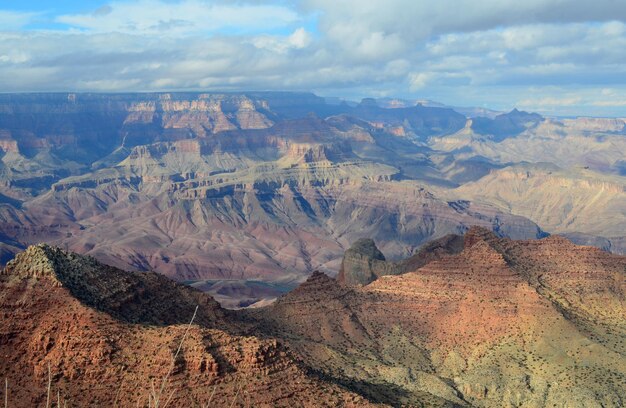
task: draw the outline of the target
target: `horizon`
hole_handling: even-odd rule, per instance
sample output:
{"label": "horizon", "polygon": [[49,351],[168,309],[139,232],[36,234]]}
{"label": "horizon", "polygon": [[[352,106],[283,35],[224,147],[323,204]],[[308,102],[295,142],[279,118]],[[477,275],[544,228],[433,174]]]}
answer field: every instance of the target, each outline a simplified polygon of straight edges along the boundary
{"label": "horizon", "polygon": [[[230,90],[224,91],[207,89],[205,90],[169,90],[155,91],[151,90],[147,91],[57,91],[45,92],[35,91],[13,92],[0,92],[0,95],[63,95],[67,94],[86,95],[125,95],[148,94],[239,94],[266,93],[277,93],[310,94],[324,99],[326,104],[333,105],[335,103],[329,103],[329,99],[336,99],[341,103],[354,104],[354,105],[362,103],[366,99],[374,99],[377,101],[386,99],[391,100],[397,100],[410,103],[415,102],[414,106],[420,105],[423,102],[431,102],[435,104],[439,104],[444,106],[435,106],[423,105],[426,107],[433,107],[437,108],[457,110],[474,109],[483,109],[495,114],[505,114],[510,113],[516,110],[521,112],[532,113],[538,113],[546,118],[563,119],[585,118],[604,119],[623,119],[623,116],[609,116],[577,114],[547,114],[543,112],[526,109],[514,106],[507,110],[499,110],[486,106],[471,106],[449,105],[441,101],[424,98],[406,98],[390,96],[377,98],[369,96],[365,96],[358,100],[354,99],[347,99],[333,95],[321,95],[313,91],[299,90],[272,90],[268,89],[254,90]],[[387,107],[380,107],[384,109],[395,109]]]}
{"label": "horizon", "polygon": [[[433,100],[449,106],[478,107],[508,112],[514,108],[550,116],[626,117],[626,58],[621,51],[626,43],[626,4],[605,0],[591,2],[534,0],[526,5],[512,1],[429,5],[423,1],[395,0],[385,6],[369,1],[335,3],[325,0],[281,1],[128,0],[83,2],[68,0],[55,3],[7,0],[0,7],[0,93],[74,92],[78,93],[201,92],[206,89],[218,92],[283,91],[312,92],[319,96],[358,101],[366,97]],[[455,16],[458,8],[469,10],[461,17]]]}

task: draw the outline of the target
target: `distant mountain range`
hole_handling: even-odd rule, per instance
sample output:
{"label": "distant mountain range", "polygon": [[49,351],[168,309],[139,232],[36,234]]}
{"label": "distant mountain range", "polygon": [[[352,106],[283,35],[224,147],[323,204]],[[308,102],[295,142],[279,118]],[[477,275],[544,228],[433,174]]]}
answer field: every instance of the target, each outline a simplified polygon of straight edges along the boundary
{"label": "distant mountain range", "polygon": [[449,106],[442,103],[426,99],[418,99],[410,100],[395,98],[378,98],[374,100],[378,106],[385,108],[402,108],[411,107],[419,105],[429,107],[450,108],[464,115],[469,118],[484,117],[492,119],[504,112],[478,107],[467,107]]}
{"label": "distant mountain range", "polygon": [[454,109],[426,101],[366,99],[358,103],[333,102],[309,93],[271,92],[233,93],[51,94],[0,94],[0,256],[3,263],[31,243],[48,242],[124,269],[158,272],[208,291],[229,307],[261,305],[300,284],[316,269],[335,277],[340,269],[343,252],[360,238],[373,239],[392,262],[413,255],[425,242],[451,234],[462,234],[475,224],[496,232],[500,236],[526,240],[560,233],[579,243],[593,244],[620,254],[626,252],[623,194],[626,148],[624,119],[553,119],[515,110],[508,113]]}

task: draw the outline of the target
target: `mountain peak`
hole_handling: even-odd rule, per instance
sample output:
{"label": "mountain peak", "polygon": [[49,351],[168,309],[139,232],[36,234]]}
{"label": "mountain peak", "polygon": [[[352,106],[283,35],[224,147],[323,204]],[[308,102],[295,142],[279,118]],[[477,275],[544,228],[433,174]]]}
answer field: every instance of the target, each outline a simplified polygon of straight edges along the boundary
{"label": "mountain peak", "polygon": [[16,255],[14,259],[8,262],[1,274],[19,279],[34,279],[39,283],[46,284],[51,282],[54,287],[62,287],[68,291],[68,295],[86,305],[126,321],[135,323],[162,324],[183,324],[193,314],[195,306],[199,305],[198,320],[209,326],[213,326],[222,321],[223,311],[217,302],[210,296],[195,289],[175,282],[161,275],[151,272],[130,272],[100,263],[95,258],[74,253],[46,244],[37,244]]}
{"label": "mountain peak", "polygon": [[294,302],[309,301],[315,303],[322,301],[321,299],[329,299],[339,297],[349,289],[342,285],[338,285],[336,280],[330,277],[324,273],[319,271],[314,271],[305,281],[292,291],[287,293],[278,299],[276,305],[286,305]]}
{"label": "mountain peak", "polygon": [[311,274],[303,284],[303,285],[312,286],[316,286],[325,285],[334,280],[324,273],[317,270]]}
{"label": "mountain peak", "polygon": [[[57,247],[43,243],[30,246],[24,251],[16,255],[14,259],[8,262],[1,274],[12,275],[22,278],[35,278],[37,279],[47,277],[51,278],[60,285],[61,281],[59,280],[58,275],[61,269],[60,265],[68,263],[69,260],[74,260],[77,255],[66,252]],[[72,274],[73,269],[63,271]],[[80,257],[87,259],[87,257]]]}
{"label": "mountain peak", "polygon": [[486,228],[478,226],[471,226],[464,236],[464,248],[469,248],[481,241],[485,242],[490,243],[498,239],[497,235],[492,231]]}

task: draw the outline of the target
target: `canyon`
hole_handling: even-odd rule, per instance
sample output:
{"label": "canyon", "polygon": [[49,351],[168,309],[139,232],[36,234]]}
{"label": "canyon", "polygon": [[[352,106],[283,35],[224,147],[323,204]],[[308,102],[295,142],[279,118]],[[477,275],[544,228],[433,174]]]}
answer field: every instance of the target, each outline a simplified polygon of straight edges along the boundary
{"label": "canyon", "polygon": [[506,238],[525,239],[560,234],[578,243],[595,245],[616,253],[626,253],[622,222],[624,177],[622,162],[626,149],[623,120],[545,118],[533,113],[453,109],[428,101],[372,100],[336,102],[308,93],[282,92],[244,92],[236,93],[38,94],[0,94],[0,263],[4,263],[29,245],[44,241],[126,270],[155,271],[206,291],[230,308],[262,305],[302,283],[315,269],[336,277],[344,251],[361,238],[373,239],[391,262],[412,256],[429,240],[466,232],[472,224],[485,227]]}
{"label": "canyon", "polygon": [[156,400],[175,406],[409,406],[476,407],[529,406],[620,407],[626,399],[626,267],[624,227],[624,120],[548,118],[516,110],[506,113],[477,109],[454,109],[428,101],[365,99],[360,102],[326,100],[310,93],[250,92],[246,93],[55,94],[0,94],[0,263],[0,366],[13,407],[44,405],[50,396],[71,406],[153,406]]}

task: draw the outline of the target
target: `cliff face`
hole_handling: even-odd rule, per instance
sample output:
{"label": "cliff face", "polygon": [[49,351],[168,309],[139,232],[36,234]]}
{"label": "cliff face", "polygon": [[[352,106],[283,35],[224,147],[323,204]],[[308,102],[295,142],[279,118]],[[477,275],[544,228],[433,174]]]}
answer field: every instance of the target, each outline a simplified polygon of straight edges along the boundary
{"label": "cliff face", "polygon": [[182,100],[178,98],[173,98],[171,94],[164,94],[159,96],[158,100],[132,103],[128,108],[129,113],[124,120],[124,126],[121,130],[125,137],[125,144],[141,142],[141,133],[144,128],[155,128],[163,133],[161,136],[162,140],[185,138],[191,136],[202,137],[223,131],[241,129],[263,129],[271,127],[274,123],[266,115],[270,114],[267,101],[252,99],[244,95],[231,95],[201,94],[195,99]]}
{"label": "cliff face", "polygon": [[84,163],[101,155],[106,155],[120,145],[129,147],[158,140],[174,140],[200,137],[226,130],[241,129],[262,129],[270,127],[273,123],[267,102],[242,95],[196,94],[130,94],[108,95],[86,94],[34,94],[30,95],[4,95],[0,100],[0,126],[3,143],[2,149],[15,148],[8,143],[16,143],[19,151],[28,156],[36,155],[38,149],[53,148]]}

